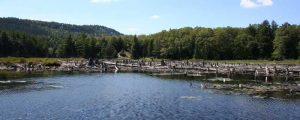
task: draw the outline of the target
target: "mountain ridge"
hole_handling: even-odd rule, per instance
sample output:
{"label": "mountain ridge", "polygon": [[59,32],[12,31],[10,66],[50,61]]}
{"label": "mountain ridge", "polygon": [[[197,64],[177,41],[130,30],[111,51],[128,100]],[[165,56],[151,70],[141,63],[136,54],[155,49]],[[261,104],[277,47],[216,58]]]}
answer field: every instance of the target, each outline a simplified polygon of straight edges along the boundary
{"label": "mountain ridge", "polygon": [[35,35],[42,35],[46,36],[53,35],[76,34],[80,34],[83,33],[92,36],[116,36],[123,35],[123,34],[114,29],[105,26],[99,25],[80,25],[72,24],[62,23],[51,21],[32,20],[28,19],[23,19],[12,17],[0,17],[0,30],[14,31],[27,33]]}

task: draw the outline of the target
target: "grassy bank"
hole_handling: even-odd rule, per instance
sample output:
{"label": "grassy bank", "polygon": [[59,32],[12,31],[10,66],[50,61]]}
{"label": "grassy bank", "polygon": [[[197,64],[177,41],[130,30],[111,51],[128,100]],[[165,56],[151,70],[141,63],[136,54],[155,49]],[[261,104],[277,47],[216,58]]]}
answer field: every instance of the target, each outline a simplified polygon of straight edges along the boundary
{"label": "grassy bank", "polygon": [[[300,60],[286,60],[278,61],[262,60],[209,60],[193,59],[188,60],[190,61],[197,62],[201,62],[203,61],[213,63],[221,63],[238,64],[300,64]],[[163,59],[157,59],[147,58],[143,58],[144,61],[154,61],[158,62],[162,60]],[[185,61],[187,60],[183,60],[181,61]]]}
{"label": "grassy bank", "polygon": [[[0,58],[0,63],[30,63],[28,62],[35,63],[46,63],[44,64],[51,63],[58,63],[62,61],[78,61],[84,59],[82,58],[30,58],[12,57],[8,57],[4,58]],[[193,59],[189,61],[199,62],[206,61],[204,62],[218,63],[222,63],[239,64],[299,64],[300,66],[300,60],[286,60],[278,61],[260,60],[201,60]],[[144,61],[154,61],[158,62],[162,60],[163,59],[155,59],[147,58],[143,58]],[[120,59],[118,60],[122,60],[124,59]]]}
{"label": "grassy bank", "polygon": [[0,58],[0,63],[30,63],[28,62],[35,63],[41,63],[45,64],[50,63],[58,63],[62,61],[67,61],[74,60],[79,61],[77,60],[82,60],[82,58],[29,58],[13,57],[7,57],[5,58]]}
{"label": "grassy bank", "polygon": [[211,60],[207,62],[219,63],[223,63],[238,64],[300,64],[300,60],[287,60],[277,61],[261,60]]}

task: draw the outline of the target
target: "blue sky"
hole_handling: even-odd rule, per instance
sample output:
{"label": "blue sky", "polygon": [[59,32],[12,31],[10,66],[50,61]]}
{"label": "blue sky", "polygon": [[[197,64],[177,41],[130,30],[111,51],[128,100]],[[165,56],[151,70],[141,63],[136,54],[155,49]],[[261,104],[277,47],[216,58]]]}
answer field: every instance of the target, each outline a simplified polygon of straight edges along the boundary
{"label": "blue sky", "polygon": [[48,21],[54,21],[81,25],[84,24],[93,24],[106,26],[117,30],[125,34],[149,34],[172,28],[191,27],[201,26],[204,27],[224,27],[228,26],[239,27],[244,27],[249,25],[247,24],[259,23],[266,19],[270,20],[274,20],[281,24],[284,22],[289,22],[293,24],[300,24],[300,0],[0,0],[0,17],[15,17],[29,19]]}

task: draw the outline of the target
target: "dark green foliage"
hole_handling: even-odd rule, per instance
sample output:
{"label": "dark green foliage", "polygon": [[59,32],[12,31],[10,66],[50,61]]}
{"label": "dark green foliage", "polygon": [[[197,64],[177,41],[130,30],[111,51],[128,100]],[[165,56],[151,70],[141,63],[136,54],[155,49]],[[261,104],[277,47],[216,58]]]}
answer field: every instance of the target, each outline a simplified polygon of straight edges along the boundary
{"label": "dark green foliage", "polygon": [[102,57],[102,58],[106,58],[110,59],[118,57],[117,56],[117,51],[113,45],[113,43],[110,39],[110,42],[109,40],[107,44],[104,48],[103,54],[104,53]]}
{"label": "dark green foliage", "polygon": [[276,59],[297,59],[299,56],[298,45],[300,41],[300,30],[299,26],[298,26],[286,24],[282,26],[276,31],[276,33],[274,41],[274,48],[273,57]]}
{"label": "dark green foliage", "polygon": [[[132,36],[128,35],[118,36],[96,36],[86,32],[78,32],[74,33],[68,32],[68,37],[64,34],[58,35],[36,35],[36,33],[24,32],[9,31],[5,29],[0,29],[0,57],[5,57],[9,56],[18,57],[72,57],[95,58],[100,58],[111,59],[119,57],[129,57],[131,53],[132,59],[137,59],[145,57],[169,59],[190,59],[194,58],[199,59],[229,60],[236,59],[275,59],[279,60],[284,59],[296,59],[300,58],[300,26],[287,23],[279,26],[274,21],[270,24],[267,20],[259,24],[250,25],[245,28],[234,28],[230,27],[222,28],[204,28],[200,27],[192,28],[188,27],[179,29],[172,29],[154,34],[150,35]],[[14,22],[9,24],[14,28],[13,24],[17,24],[19,22]],[[38,31],[41,29],[33,28]]]}
{"label": "dark green foliage", "polygon": [[103,26],[91,25],[81,25],[83,26],[77,25],[66,24],[54,22],[48,22],[31,20],[27,20],[15,18],[0,18],[0,29],[2,30],[13,31],[24,32],[29,34],[38,35],[43,35],[48,36],[53,35],[62,36],[66,34],[73,34],[73,35],[77,34],[84,33],[91,36],[110,35],[120,35],[122,34],[117,31]]}
{"label": "dark green foliage", "polygon": [[289,39],[287,42],[283,42],[287,40],[276,40],[281,39],[279,35],[274,34],[281,31],[281,29],[292,25],[287,23],[283,24],[279,29],[276,22],[274,21],[270,24],[267,20],[259,24],[250,25],[246,28],[233,28],[229,27],[225,28],[218,28],[214,29],[206,28],[184,28],[175,30],[163,31],[154,35],[146,36],[139,37],[142,42],[144,48],[148,48],[148,46],[152,45],[148,51],[144,52],[146,56],[142,57],[151,57],[173,59],[189,59],[193,58],[200,59],[264,59],[272,59],[272,52],[274,58],[277,51],[282,48],[276,46],[280,45],[286,46],[286,55],[281,59],[296,59],[299,53],[297,47],[299,39],[299,26],[294,26],[294,29],[289,30]]}
{"label": "dark green foliage", "polygon": [[63,42],[60,47],[60,51],[59,49],[58,54],[60,57],[76,57],[77,55],[75,43],[71,35],[69,35]]}
{"label": "dark green foliage", "polygon": [[145,54],[143,55],[147,56],[151,56],[152,58],[153,54],[153,39],[149,39],[151,40],[146,40],[145,43],[145,48],[144,46]]}
{"label": "dark green foliage", "polygon": [[134,36],[131,49],[132,58],[135,59],[139,59],[140,58],[142,54],[140,53],[142,53],[142,49],[137,37],[138,36]]}
{"label": "dark green foliage", "polygon": [[270,25],[268,21],[264,21],[263,23],[258,26],[256,38],[257,40],[260,44],[259,43],[260,54],[260,58],[270,58],[271,56],[273,45],[273,43],[272,42],[274,37],[273,36],[272,30]]}
{"label": "dark green foliage", "polygon": [[9,39],[6,33],[4,31],[1,35],[0,40],[0,56],[6,56],[10,54],[11,52],[11,46],[12,46],[10,41],[9,40]]}
{"label": "dark green foliage", "polygon": [[300,40],[298,43],[298,48],[297,46],[298,50],[298,59],[300,59]]}
{"label": "dark green foliage", "polygon": [[121,37],[117,38],[116,37],[112,37],[111,41],[112,43],[112,44],[117,52],[121,52],[124,48],[124,42]]}
{"label": "dark green foliage", "polygon": [[1,48],[0,49],[0,56],[3,57],[11,56],[22,57],[43,57],[47,56],[48,51],[46,45],[47,42],[44,37],[33,36],[21,33],[11,32],[3,32],[2,34],[1,32],[0,44]]}

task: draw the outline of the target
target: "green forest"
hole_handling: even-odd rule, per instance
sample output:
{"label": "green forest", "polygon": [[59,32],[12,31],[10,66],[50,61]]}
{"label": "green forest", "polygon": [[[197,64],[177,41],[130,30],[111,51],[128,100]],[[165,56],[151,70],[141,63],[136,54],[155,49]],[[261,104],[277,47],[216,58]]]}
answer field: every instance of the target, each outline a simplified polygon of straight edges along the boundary
{"label": "green forest", "polygon": [[[175,59],[177,60],[188,59],[225,60],[255,60],[260,59],[271,60],[300,59],[300,26],[287,23],[279,25],[274,21],[270,22],[266,20],[259,24],[251,24],[245,28],[223,27],[215,28],[194,27],[196,28],[187,27],[179,29],[175,29],[165,30],[155,34],[147,35],[124,35],[112,29],[108,29],[95,31],[93,26],[85,27],[48,22],[30,22],[30,20],[24,20],[27,22],[14,22],[9,19],[3,19],[0,26],[0,57],[54,57],[67,58],[71,57],[94,58],[105,58],[109,59],[121,57],[129,57],[133,59],[148,58]],[[31,28],[27,26],[33,26]]]}

